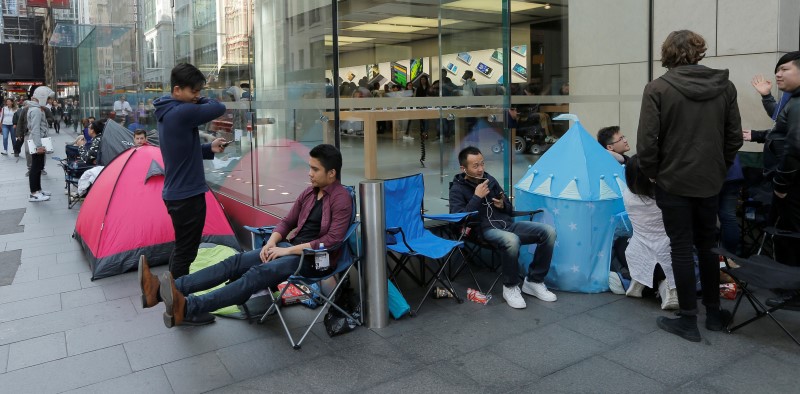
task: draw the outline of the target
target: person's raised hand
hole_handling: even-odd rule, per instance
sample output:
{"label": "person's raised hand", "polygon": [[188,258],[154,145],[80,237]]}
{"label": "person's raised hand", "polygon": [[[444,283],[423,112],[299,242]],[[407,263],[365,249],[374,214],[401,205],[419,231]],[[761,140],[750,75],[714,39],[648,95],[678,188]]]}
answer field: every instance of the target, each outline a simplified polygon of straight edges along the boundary
{"label": "person's raised hand", "polygon": [[760,95],[765,96],[771,93],[772,83],[768,80],[764,78],[762,74],[757,74],[759,75],[754,76],[751,82],[752,85],[755,89]]}
{"label": "person's raised hand", "polygon": [[488,179],[477,185],[475,191],[475,195],[482,199],[486,197],[489,193],[490,190],[488,186],[489,180],[488,182]]}

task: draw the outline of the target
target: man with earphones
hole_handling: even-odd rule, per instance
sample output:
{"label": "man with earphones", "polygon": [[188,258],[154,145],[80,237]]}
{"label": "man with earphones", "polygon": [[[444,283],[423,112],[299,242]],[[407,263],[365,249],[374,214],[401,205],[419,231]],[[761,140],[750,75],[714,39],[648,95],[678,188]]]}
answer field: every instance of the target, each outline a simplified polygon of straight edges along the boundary
{"label": "man with earphones", "polygon": [[[478,236],[498,250],[501,258],[503,279],[503,297],[510,307],[517,309],[526,308],[526,303],[521,293],[536,297],[543,301],[552,302],[557,300],[556,295],[548,290],[543,282],[549,270],[556,238],[555,229],[550,225],[528,221],[514,222],[512,217],[513,207],[499,183],[485,171],[484,157],[479,149],[470,145],[462,150],[458,157],[462,173],[455,175],[449,193],[450,213],[477,211],[480,219],[477,229]],[[518,262],[520,245],[537,244],[532,261],[526,264],[528,269],[522,281]]]}

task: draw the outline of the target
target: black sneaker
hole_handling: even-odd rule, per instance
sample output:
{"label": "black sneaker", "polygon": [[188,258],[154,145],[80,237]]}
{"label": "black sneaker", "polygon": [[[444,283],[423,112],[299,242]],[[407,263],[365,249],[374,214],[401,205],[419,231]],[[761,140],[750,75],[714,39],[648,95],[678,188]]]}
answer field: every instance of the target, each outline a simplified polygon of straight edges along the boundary
{"label": "black sneaker", "polygon": [[215,321],[215,317],[212,313],[205,312],[195,316],[186,316],[180,325],[187,326],[200,326],[210,324]]}
{"label": "black sneaker", "polygon": [[724,309],[716,308],[707,310],[706,321],[705,325],[708,330],[713,331],[721,331],[728,326],[732,316],[730,311]]}
{"label": "black sneaker", "polygon": [[697,320],[696,316],[682,316],[672,319],[663,316],[657,317],[657,326],[662,329],[668,332],[679,336],[687,340],[694,342],[701,342],[701,337],[697,325]]}

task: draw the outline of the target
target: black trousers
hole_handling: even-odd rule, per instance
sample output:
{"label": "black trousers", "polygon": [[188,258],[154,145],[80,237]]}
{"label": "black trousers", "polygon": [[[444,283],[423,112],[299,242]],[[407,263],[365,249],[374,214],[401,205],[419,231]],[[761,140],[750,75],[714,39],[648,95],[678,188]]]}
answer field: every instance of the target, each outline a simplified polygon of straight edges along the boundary
{"label": "black trousers", "polygon": [[711,251],[717,240],[717,230],[716,226],[718,206],[718,195],[702,198],[680,196],[668,193],[656,185],[656,202],[662,213],[665,229],[670,240],[673,271],[681,313],[685,315],[697,315],[696,280],[693,255],[693,247],[697,249],[698,256],[703,305],[707,308],[718,308],[720,304],[719,297],[719,257]]}
{"label": "black trousers", "polygon": [[175,279],[189,274],[189,268],[197,255],[205,222],[206,210],[205,193],[195,196],[180,200],[164,200],[168,212],[172,220],[175,236],[175,247],[170,257],[169,269]]}
{"label": "black trousers", "polygon": [[29,185],[31,194],[41,190],[41,174],[44,167],[45,154],[30,154],[31,160],[31,164],[29,176]]}
{"label": "black trousers", "polygon": [[[800,232],[800,185],[791,187],[785,198],[779,198],[773,194],[773,212],[776,217],[775,228],[781,230],[785,230],[793,232]],[[775,255],[776,260],[781,263],[792,266],[800,266],[800,243],[796,238],[776,236],[774,239]]]}

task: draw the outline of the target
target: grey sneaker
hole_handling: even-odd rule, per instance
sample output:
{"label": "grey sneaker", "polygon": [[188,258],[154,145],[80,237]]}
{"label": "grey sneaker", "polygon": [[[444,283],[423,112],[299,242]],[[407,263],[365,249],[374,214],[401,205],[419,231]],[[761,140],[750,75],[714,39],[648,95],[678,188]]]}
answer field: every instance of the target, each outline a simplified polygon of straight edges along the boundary
{"label": "grey sneaker", "polygon": [[33,194],[29,195],[29,202],[38,202],[47,201],[51,198],[50,197],[42,194],[43,193],[38,192]]}
{"label": "grey sneaker", "polygon": [[51,192],[43,190],[41,190],[38,192],[46,196],[50,197],[52,194]]}
{"label": "grey sneaker", "polygon": [[542,283],[531,282],[526,278],[523,283],[522,288],[522,292],[540,299],[540,300],[548,302],[553,302],[557,300],[557,296],[546,288],[546,286]]}

